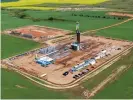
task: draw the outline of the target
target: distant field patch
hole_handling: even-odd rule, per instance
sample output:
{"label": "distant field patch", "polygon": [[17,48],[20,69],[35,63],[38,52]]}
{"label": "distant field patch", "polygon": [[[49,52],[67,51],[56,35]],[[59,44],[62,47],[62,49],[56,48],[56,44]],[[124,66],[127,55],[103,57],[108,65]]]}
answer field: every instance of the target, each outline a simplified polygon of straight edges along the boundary
{"label": "distant field patch", "polygon": [[1,0],[1,2],[15,2],[20,0]]}
{"label": "distant field patch", "polygon": [[32,49],[40,46],[40,44],[32,41],[23,39],[10,36],[6,35],[1,35],[1,55],[2,59],[5,58],[18,54],[25,52]]}
{"label": "distant field patch", "polygon": [[122,24],[121,25],[110,28],[103,30],[97,32],[96,34],[102,36],[110,37],[115,38],[119,38],[120,39],[133,41],[133,26],[132,28],[133,24],[133,20],[126,23]]}
{"label": "distant field patch", "polygon": [[133,11],[133,5],[132,7],[133,3],[133,0],[109,0],[109,1],[98,4],[94,5],[91,6],[96,7],[100,7],[107,8],[111,9],[109,8],[115,9],[119,9],[123,10],[127,11],[125,10],[129,11]]}

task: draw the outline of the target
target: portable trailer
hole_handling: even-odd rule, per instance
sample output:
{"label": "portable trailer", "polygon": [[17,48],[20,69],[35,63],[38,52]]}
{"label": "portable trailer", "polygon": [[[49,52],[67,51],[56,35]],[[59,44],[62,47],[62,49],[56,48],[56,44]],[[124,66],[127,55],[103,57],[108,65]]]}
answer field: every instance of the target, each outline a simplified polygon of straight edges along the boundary
{"label": "portable trailer", "polygon": [[44,67],[48,66],[50,64],[54,63],[54,60],[52,58],[45,56],[40,58],[39,57],[36,61],[36,63],[37,63]]}
{"label": "portable trailer", "polygon": [[52,63],[45,61],[43,62],[42,62],[41,66],[46,67],[50,64]]}
{"label": "portable trailer", "polygon": [[84,68],[89,65],[90,65],[90,62],[86,61],[84,61],[84,62],[77,65],[72,68],[71,70],[74,72]]}
{"label": "portable trailer", "polygon": [[28,38],[32,39],[33,38],[32,34],[22,34],[22,36]]}
{"label": "portable trailer", "polygon": [[71,69],[72,71],[73,72],[77,71],[86,67],[86,66],[93,65],[97,62],[96,61],[94,58],[90,58],[92,59],[87,60],[82,63],[79,64],[75,66]]}

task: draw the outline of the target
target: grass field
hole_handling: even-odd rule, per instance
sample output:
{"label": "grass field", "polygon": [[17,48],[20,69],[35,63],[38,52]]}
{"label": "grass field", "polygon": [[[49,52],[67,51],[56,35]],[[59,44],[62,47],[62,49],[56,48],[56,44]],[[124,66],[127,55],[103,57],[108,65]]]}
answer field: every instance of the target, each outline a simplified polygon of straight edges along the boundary
{"label": "grass field", "polygon": [[[63,21],[57,20],[51,21],[47,20],[43,21],[33,22],[32,20],[28,19],[22,19],[15,17],[11,16],[11,12],[6,10],[2,10],[2,30],[8,29],[10,28],[14,28],[27,25],[40,25],[52,27],[64,29],[75,31],[75,27],[76,21],[79,21],[80,23],[80,30],[81,32],[93,29],[101,28],[112,24],[117,23],[124,20],[111,19],[97,18],[87,17],[83,17],[88,15],[93,16],[105,16],[105,13],[107,12],[101,11],[79,11],[75,12],[71,11],[64,12],[58,11],[31,11],[29,10],[24,12],[30,16],[33,16],[35,18],[39,18],[48,19],[50,17],[59,18],[57,19],[71,20],[69,21]],[[72,16],[72,14],[76,14],[78,16]],[[85,16],[80,16],[82,14]],[[11,23],[14,22],[14,24]]]}
{"label": "grass field", "polygon": [[2,68],[1,73],[2,78],[1,82],[3,83],[1,83],[2,87],[1,89],[2,95],[1,93],[2,99],[21,99],[19,98],[24,99],[81,99],[83,98],[81,93],[80,92],[79,88],[74,88],[67,90],[56,90],[43,87],[34,83],[17,73],[16,72],[5,69]]}
{"label": "grass field", "polygon": [[99,91],[99,93],[94,96],[93,99],[133,99],[133,81],[132,83],[133,77],[133,64],[132,67],[127,71],[122,74],[119,79],[115,81],[110,84],[107,85],[103,90]]}
{"label": "grass field", "polygon": [[58,99],[63,98],[67,98],[65,99],[69,98],[69,94],[66,93],[61,91],[53,91],[55,90],[45,88],[37,85],[33,83],[19,74],[15,72],[4,69],[1,70],[2,78],[1,82],[2,88],[1,86],[2,91],[2,95],[1,93],[2,99],[21,99],[19,98],[24,99],[45,99],[43,98],[48,99],[54,99],[54,98]]}
{"label": "grass field", "polygon": [[133,20],[131,21],[130,21],[126,23],[122,24],[118,26],[103,30],[97,32],[96,34],[102,36],[115,38],[119,38],[120,39],[133,41],[133,26],[132,28],[133,24]]}
{"label": "grass field", "polygon": [[1,57],[2,59],[5,58],[18,54],[25,52],[32,49],[40,46],[40,44],[32,41],[18,38],[6,35],[1,35]]}
{"label": "grass field", "polygon": [[4,10],[4,12],[2,9],[1,18],[2,18],[1,23],[1,30],[10,29],[10,28],[14,28],[27,25],[33,24],[32,21],[31,21],[27,19],[25,19],[25,20],[14,17],[13,17],[10,15],[8,15],[9,12]]}

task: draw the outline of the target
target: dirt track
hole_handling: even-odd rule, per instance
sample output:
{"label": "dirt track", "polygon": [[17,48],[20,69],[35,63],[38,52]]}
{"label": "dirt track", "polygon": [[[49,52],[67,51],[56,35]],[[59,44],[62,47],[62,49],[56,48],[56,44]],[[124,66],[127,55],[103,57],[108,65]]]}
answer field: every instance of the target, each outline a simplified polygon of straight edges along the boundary
{"label": "dirt track", "polygon": [[113,12],[109,12],[108,15],[114,16],[127,17],[133,17],[133,14],[123,13]]}
{"label": "dirt track", "polygon": [[59,30],[52,28],[37,26],[26,26],[24,27],[20,27],[22,28],[15,29],[15,31],[20,32],[24,34],[29,34],[29,33],[33,35],[35,37],[48,36],[62,35],[68,34],[70,32],[65,30],[63,30],[65,31],[61,30],[57,29]]}

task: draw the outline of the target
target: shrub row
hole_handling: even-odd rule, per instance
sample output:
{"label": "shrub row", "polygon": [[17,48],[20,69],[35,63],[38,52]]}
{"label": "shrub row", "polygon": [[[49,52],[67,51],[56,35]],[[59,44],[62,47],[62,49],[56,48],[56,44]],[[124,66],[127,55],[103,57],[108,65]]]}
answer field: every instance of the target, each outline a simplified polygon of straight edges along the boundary
{"label": "shrub row", "polygon": [[106,16],[94,15],[87,15],[79,14],[81,15],[73,14],[71,15],[74,16],[78,16],[83,17],[96,18],[100,18],[109,19],[113,19],[124,20],[125,17],[118,17],[112,16],[114,17],[110,16]]}

